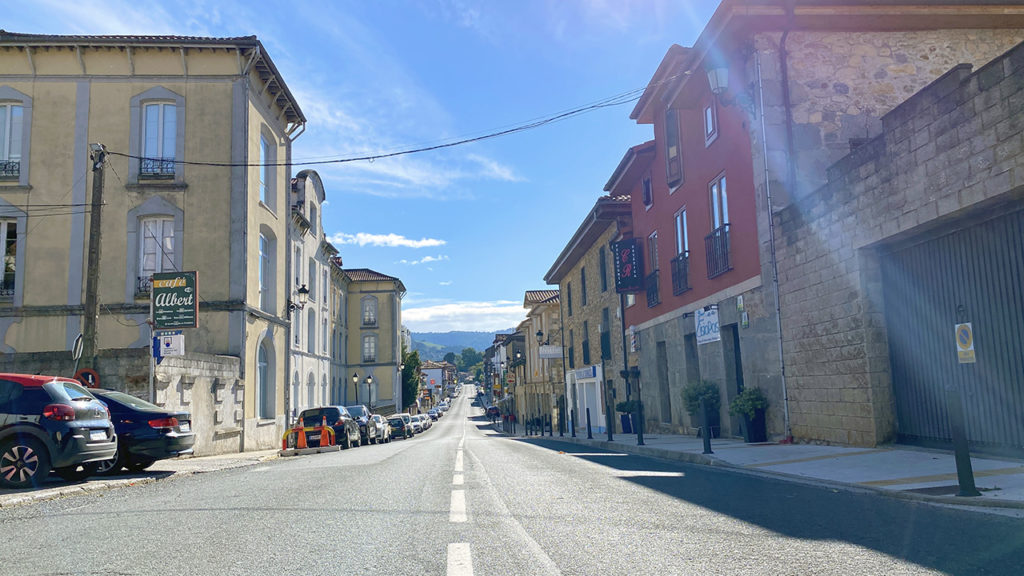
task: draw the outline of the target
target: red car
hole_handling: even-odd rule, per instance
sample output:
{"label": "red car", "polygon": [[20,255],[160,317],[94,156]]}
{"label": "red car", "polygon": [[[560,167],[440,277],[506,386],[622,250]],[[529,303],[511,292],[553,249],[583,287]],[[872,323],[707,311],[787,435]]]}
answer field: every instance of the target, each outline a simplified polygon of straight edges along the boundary
{"label": "red car", "polygon": [[501,417],[500,409],[497,407],[492,405],[487,407],[485,411],[486,416],[493,421]]}

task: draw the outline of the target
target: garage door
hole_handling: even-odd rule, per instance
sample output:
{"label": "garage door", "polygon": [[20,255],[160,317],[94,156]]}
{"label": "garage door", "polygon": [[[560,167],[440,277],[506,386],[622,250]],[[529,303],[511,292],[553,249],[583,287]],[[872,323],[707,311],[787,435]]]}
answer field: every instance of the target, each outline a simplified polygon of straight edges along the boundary
{"label": "garage door", "polygon": [[[1024,269],[1024,211],[1020,211],[896,249],[882,256],[885,308],[899,440],[928,445],[947,445],[952,442],[946,407],[946,387],[956,386],[961,390],[967,422],[968,437],[973,447],[997,452],[1024,453]],[[959,362],[955,328],[962,323],[972,324],[975,363]]]}

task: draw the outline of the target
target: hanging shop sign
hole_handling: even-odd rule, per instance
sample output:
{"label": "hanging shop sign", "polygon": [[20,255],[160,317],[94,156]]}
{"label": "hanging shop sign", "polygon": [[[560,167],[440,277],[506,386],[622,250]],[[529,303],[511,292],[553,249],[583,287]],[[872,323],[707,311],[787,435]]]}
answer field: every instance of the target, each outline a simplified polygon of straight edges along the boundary
{"label": "hanging shop sign", "polygon": [[561,359],[563,356],[563,351],[561,346],[555,345],[541,345],[539,348],[539,359]]}
{"label": "hanging shop sign", "polygon": [[618,293],[631,293],[643,291],[644,287],[643,263],[641,251],[641,245],[639,239],[629,239],[611,243],[614,260],[615,286]]}
{"label": "hanging shop sign", "polygon": [[701,345],[721,340],[720,333],[718,312],[717,308],[712,308],[708,310],[698,308],[695,312],[696,334],[698,345]]}
{"label": "hanging shop sign", "polygon": [[153,273],[152,298],[154,329],[162,329],[193,328],[197,327],[198,307],[197,280],[197,271],[187,272]]}

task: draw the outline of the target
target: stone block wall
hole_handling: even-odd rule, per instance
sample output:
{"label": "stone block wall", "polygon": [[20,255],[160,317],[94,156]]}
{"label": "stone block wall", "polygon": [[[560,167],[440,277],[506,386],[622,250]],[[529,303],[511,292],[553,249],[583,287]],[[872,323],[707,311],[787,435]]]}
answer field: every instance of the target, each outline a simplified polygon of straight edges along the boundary
{"label": "stone block wall", "polygon": [[870,446],[892,439],[895,427],[878,248],[987,210],[991,205],[1020,195],[1024,179],[1024,45],[1018,45],[972,74],[969,64],[953,68],[881,118],[882,133],[829,167],[826,184],[778,213],[777,243],[784,345],[793,435],[801,439]]}

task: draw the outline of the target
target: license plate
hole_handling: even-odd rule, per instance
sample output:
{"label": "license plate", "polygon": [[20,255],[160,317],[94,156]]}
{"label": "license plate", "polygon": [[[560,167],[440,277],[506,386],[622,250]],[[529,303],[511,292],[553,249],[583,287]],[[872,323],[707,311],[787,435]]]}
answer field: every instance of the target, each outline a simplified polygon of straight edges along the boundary
{"label": "license plate", "polygon": [[190,424],[187,422],[183,422],[179,424],[179,430],[182,432],[189,432],[190,430]]}
{"label": "license plate", "polygon": [[107,439],[107,435],[105,430],[90,430],[90,441],[103,441]]}
{"label": "license plate", "polygon": [[320,440],[320,436],[321,435],[318,434],[314,435],[308,435],[307,439],[309,440],[307,441],[318,441]]}

